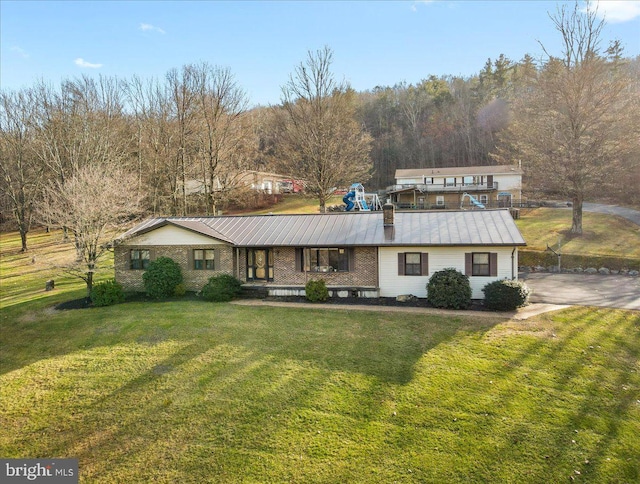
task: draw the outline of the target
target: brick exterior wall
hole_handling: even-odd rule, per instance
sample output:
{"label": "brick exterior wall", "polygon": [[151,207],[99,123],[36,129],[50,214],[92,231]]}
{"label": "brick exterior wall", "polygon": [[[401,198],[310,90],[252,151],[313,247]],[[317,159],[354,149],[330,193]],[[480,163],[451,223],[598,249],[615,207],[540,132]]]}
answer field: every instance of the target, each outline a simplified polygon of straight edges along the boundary
{"label": "brick exterior wall", "polygon": [[274,280],[272,284],[277,285],[304,286],[308,280],[324,279],[328,286],[360,286],[377,287],[377,249],[373,247],[356,247],[354,251],[354,270],[349,272],[334,272],[326,273],[304,272],[296,270],[296,263],[295,248],[291,247],[274,249]]}
{"label": "brick exterior wall", "polygon": [[[152,253],[152,260],[163,256],[171,258],[180,265],[186,289],[190,291],[199,291],[208,281],[210,277],[221,274],[234,274],[235,263],[234,256],[235,248],[225,245],[205,246],[197,245],[187,245],[183,246],[119,246],[114,249],[115,280],[121,284],[126,291],[145,291],[142,276],[144,270],[129,270],[129,254],[132,249],[149,249]],[[214,264],[215,270],[194,270],[191,263],[190,267],[190,254],[195,249],[215,249],[215,259]]]}
{"label": "brick exterior wall", "polygon": [[[236,248],[226,245],[205,246],[199,245],[169,246],[121,246],[115,247],[114,255],[115,279],[128,291],[145,291],[142,276],[144,270],[129,270],[129,254],[132,249],[150,249],[152,260],[162,256],[169,257],[180,265],[186,289],[190,291],[199,291],[210,277],[223,273],[234,275],[246,283],[246,249],[239,249],[239,274],[236,274]],[[377,251],[376,247],[355,247],[354,252],[354,266],[352,271],[326,273],[304,272],[296,270],[296,253],[294,247],[273,248],[274,262],[274,280],[267,282],[266,286],[304,286],[308,280],[324,279],[328,286],[340,286],[351,287],[355,286],[378,287],[377,273],[378,269]],[[190,265],[190,254],[193,249],[204,249],[216,249],[215,270],[194,270]]]}

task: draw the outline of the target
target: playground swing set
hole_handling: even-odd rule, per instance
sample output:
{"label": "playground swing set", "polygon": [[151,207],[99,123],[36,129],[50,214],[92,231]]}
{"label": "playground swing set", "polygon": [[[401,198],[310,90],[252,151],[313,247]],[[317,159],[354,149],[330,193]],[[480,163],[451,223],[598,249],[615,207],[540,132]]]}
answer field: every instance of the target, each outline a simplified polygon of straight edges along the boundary
{"label": "playground swing set", "polygon": [[[361,183],[353,183],[350,187],[348,192],[343,196],[343,202],[346,206],[344,211],[353,211],[351,210],[363,211],[382,210],[382,204],[377,194],[371,193],[366,193],[364,187]],[[471,203],[475,208],[484,209],[487,207],[471,195],[465,192],[461,197],[460,206],[462,210],[465,198],[468,198]]]}
{"label": "playground swing set", "polygon": [[344,210],[349,211],[354,210],[363,211],[382,210],[382,204],[377,194],[366,194],[364,187],[361,183],[353,183],[347,193],[342,199],[346,206]]}

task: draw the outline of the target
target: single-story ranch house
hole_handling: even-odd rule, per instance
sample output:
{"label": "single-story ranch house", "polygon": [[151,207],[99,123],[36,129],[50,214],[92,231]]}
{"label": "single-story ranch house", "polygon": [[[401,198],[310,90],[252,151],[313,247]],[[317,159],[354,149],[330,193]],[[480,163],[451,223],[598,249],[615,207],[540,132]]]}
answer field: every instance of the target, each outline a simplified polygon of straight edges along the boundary
{"label": "single-story ranch house", "polygon": [[186,290],[199,291],[211,276],[225,273],[235,276],[247,285],[261,287],[268,295],[303,295],[306,281],[323,278],[332,295],[342,297],[393,297],[404,294],[426,298],[426,285],[432,273],[451,266],[470,276],[473,299],[483,299],[482,287],[495,280],[517,278],[518,247],[526,245],[508,210],[442,211],[394,212],[392,205],[385,205],[384,212],[331,213],[327,214],[151,218],[123,234],[114,244],[116,280],[127,290],[144,290],[142,275],[149,262],[161,256],[169,257],[181,265]]}

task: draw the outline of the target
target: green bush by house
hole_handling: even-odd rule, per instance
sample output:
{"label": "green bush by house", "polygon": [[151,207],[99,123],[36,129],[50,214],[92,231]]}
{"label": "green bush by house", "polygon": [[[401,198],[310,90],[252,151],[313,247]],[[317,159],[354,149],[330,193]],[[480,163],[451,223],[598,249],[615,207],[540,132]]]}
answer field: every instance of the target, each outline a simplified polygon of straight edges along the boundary
{"label": "green bush by house", "polygon": [[203,288],[201,292],[203,299],[214,302],[226,302],[231,300],[238,295],[241,291],[242,282],[233,276],[226,274],[222,274],[217,276],[211,277],[207,283]]}
{"label": "green bush by house", "polygon": [[176,287],[183,282],[180,266],[172,259],[168,257],[161,257],[151,262],[143,275],[143,280],[147,295],[153,298],[158,299],[169,297],[173,295]]}
{"label": "green bush by house", "polygon": [[427,298],[430,304],[438,308],[457,309],[465,309],[470,305],[472,293],[468,276],[453,268],[446,268],[433,274],[427,284]]}
{"label": "green bush by house", "polygon": [[181,284],[176,285],[174,289],[174,296],[178,297],[182,297],[186,295],[186,287],[183,283],[179,283]]}
{"label": "green bush by house", "polygon": [[514,280],[498,280],[487,284],[482,290],[485,294],[484,303],[487,308],[502,311],[510,311],[526,305],[530,294],[530,289],[523,282]]}
{"label": "green bush by house", "polygon": [[111,305],[124,302],[125,298],[124,294],[123,287],[113,279],[108,280],[94,285],[91,292],[90,298],[94,306],[99,307]]}
{"label": "green bush by house", "polygon": [[308,281],[305,287],[305,294],[308,301],[315,302],[323,302],[327,300],[329,296],[328,290],[326,284],[324,280],[320,279],[321,280],[314,280]]}

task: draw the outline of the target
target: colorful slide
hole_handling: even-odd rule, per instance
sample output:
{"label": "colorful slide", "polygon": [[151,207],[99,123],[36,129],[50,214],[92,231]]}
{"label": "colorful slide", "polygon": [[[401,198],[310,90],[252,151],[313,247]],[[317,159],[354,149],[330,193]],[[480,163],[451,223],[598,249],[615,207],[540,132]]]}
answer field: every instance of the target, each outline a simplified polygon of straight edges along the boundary
{"label": "colorful slide", "polygon": [[354,202],[355,196],[355,192],[353,191],[349,191],[343,198],[343,203],[347,204],[345,210],[347,211],[351,211],[355,205]]}

